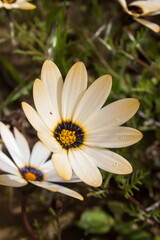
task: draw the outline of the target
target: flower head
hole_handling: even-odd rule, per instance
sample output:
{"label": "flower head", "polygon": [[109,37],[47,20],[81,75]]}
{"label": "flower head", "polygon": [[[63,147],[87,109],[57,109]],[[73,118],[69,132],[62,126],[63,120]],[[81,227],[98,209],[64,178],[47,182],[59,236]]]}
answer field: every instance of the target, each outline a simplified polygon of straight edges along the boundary
{"label": "flower head", "polygon": [[[59,177],[53,167],[52,161],[50,160],[46,161],[50,155],[50,151],[39,141],[35,144],[30,155],[30,151],[29,146],[23,135],[14,127],[14,136],[11,132],[1,121],[0,124],[0,132],[4,143],[13,160],[13,161],[9,158],[0,150],[0,169],[7,174],[0,174],[0,185],[15,187],[21,187],[31,183],[39,187],[45,188],[50,191],[57,192],[57,191],[76,198],[83,200],[82,196],[76,192],[67,188],[54,183],[52,182],[66,182]],[[76,182],[80,180],[74,175],[70,182]]]}
{"label": "flower head", "polygon": [[127,4],[126,0],[118,0],[121,5],[126,13],[127,13],[132,16],[134,20],[149,28],[155,32],[159,32],[160,30],[160,26],[157,24],[151,22],[147,20],[141,18],[141,17],[157,15],[158,14],[160,14],[160,1],[158,0],[152,0],[138,1],[134,1],[129,4]]}
{"label": "flower head", "polygon": [[31,0],[0,0],[0,8],[7,8],[5,9],[10,10],[14,8],[22,9],[27,10],[32,10],[36,8],[36,6],[28,2]]}
{"label": "flower head", "polygon": [[52,157],[53,164],[58,174],[64,179],[69,180],[72,176],[72,169],[81,180],[92,186],[100,186],[102,182],[102,177],[98,167],[110,172],[118,174],[127,174],[132,172],[132,168],[129,162],[119,155],[104,148],[113,148],[129,146],[137,142],[142,138],[142,134],[138,131],[131,128],[118,126],[125,122],[133,116],[139,107],[139,102],[135,99],[124,99],[108,105],[102,108],[111,90],[112,80],[110,75],[105,75],[99,78],[87,89],[87,72],[83,63],[79,62],[73,65],[66,77],[64,84],[59,70],[55,64],[51,61],[47,60],[42,67],[41,80],[36,79],[34,84],[33,91],[34,102],[37,110],[37,113],[28,103],[22,103],[23,109],[28,119],[32,125],[38,132],[38,136],[45,146],[53,152]]}

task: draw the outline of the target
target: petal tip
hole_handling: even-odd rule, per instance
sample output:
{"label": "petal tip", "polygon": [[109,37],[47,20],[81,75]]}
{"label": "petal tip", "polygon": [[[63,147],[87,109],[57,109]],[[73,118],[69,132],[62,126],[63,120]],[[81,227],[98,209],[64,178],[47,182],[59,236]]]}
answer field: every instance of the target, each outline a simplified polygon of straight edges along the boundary
{"label": "petal tip", "polygon": [[82,201],[84,200],[83,196],[81,195],[79,195],[78,199]]}
{"label": "petal tip", "polygon": [[133,171],[132,165],[130,163],[129,165],[126,169],[125,174],[131,174]]}

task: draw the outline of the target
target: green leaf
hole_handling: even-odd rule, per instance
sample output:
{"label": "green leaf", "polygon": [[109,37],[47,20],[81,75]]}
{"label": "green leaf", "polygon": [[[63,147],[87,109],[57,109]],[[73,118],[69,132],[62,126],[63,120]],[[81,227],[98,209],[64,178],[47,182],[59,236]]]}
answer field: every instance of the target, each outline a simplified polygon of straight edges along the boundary
{"label": "green leaf", "polygon": [[111,228],[114,224],[114,219],[108,214],[104,211],[100,210],[88,210],[84,212],[83,213],[79,222],[78,221],[78,226],[83,229],[87,231],[89,233],[99,234],[103,234],[109,232]]}

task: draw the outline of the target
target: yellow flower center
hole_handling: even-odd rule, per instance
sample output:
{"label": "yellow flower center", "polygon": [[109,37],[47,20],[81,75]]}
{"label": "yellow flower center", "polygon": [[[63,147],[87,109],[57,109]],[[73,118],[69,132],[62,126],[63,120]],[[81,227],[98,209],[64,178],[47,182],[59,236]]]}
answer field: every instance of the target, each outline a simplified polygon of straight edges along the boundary
{"label": "yellow flower center", "polygon": [[66,146],[68,146],[75,143],[76,142],[76,138],[75,131],[72,131],[64,129],[59,133],[59,139],[63,145],[64,144]]}
{"label": "yellow flower center", "polygon": [[15,2],[17,0],[2,0],[3,3],[11,4]]}
{"label": "yellow flower center", "polygon": [[36,175],[34,173],[28,172],[23,174],[25,175],[24,176],[25,180],[30,181],[35,181],[36,179]]}

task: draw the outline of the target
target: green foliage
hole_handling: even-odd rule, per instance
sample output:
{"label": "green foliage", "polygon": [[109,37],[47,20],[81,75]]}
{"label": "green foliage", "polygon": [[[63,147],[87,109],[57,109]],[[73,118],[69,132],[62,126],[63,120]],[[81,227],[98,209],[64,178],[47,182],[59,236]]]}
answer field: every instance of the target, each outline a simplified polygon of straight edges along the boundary
{"label": "green foliage", "polygon": [[111,228],[114,224],[114,220],[109,214],[102,210],[85,210],[81,216],[79,223],[78,221],[78,226],[83,229],[87,231],[87,233],[91,233],[102,234],[109,232]]}
{"label": "green foliage", "polygon": [[44,239],[43,236],[41,227],[37,220],[35,218],[33,225],[35,229],[37,234],[38,234],[39,239],[42,240]]}
{"label": "green foliage", "polygon": [[126,177],[122,175],[118,175],[117,178],[118,187],[122,190],[124,191],[124,196],[127,198],[134,195],[133,190],[139,191],[140,190],[138,186],[136,185],[142,185],[142,182],[143,178],[149,173],[144,173],[143,170],[139,170],[139,169],[134,173],[132,174],[131,179],[124,178]]}

